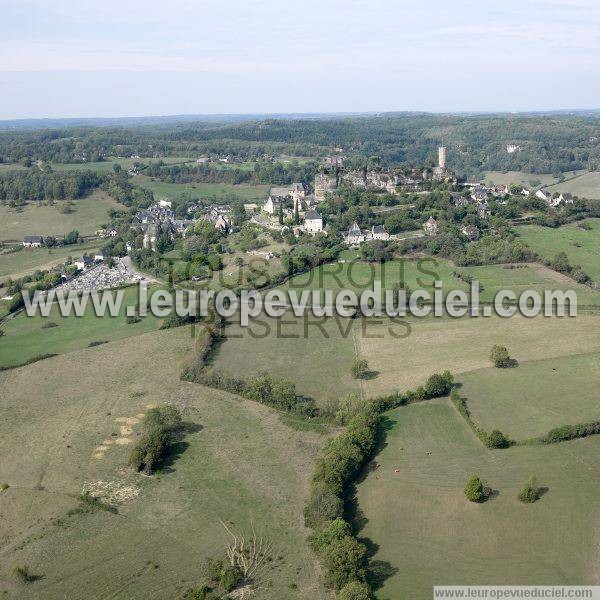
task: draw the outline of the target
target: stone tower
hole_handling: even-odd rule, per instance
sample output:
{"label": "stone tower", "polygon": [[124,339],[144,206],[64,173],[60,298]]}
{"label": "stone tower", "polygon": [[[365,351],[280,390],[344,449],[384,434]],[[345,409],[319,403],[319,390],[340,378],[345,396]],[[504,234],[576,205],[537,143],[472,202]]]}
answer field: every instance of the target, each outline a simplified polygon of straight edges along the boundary
{"label": "stone tower", "polygon": [[442,170],[446,168],[446,147],[441,145],[438,149],[438,158],[439,168],[442,169]]}

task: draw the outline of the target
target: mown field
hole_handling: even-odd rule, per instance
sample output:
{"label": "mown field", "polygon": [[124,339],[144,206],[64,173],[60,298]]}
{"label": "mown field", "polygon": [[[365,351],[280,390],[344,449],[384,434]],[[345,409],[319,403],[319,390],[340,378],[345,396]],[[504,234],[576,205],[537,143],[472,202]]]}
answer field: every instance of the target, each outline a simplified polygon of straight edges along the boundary
{"label": "mown field", "polygon": [[3,224],[0,230],[0,241],[15,240],[20,242],[25,235],[49,235],[60,237],[75,229],[83,236],[92,234],[108,221],[108,213],[109,209],[120,210],[125,208],[99,189],[87,197],[72,201],[71,212],[64,214],[58,211],[58,207],[62,205],[65,201],[57,201],[54,205],[31,203],[19,210],[0,205],[0,220]]}
{"label": "mown field", "polygon": [[544,434],[553,428],[566,424],[584,423],[600,419],[600,402],[598,392],[600,381],[600,354],[593,353],[557,357],[543,360],[523,361],[517,368],[501,369],[492,367],[465,374],[459,377],[461,396],[466,399],[474,420],[487,431],[498,429],[513,439],[520,440]]}
{"label": "mown field", "polygon": [[[296,431],[284,425],[276,414],[261,406],[179,380],[180,369],[192,343],[187,327],[117,341],[0,374],[0,404],[3,416],[0,426],[0,481],[11,486],[0,494],[0,591],[5,598],[24,599],[123,600],[181,598],[187,588],[200,582],[203,559],[222,555],[229,540],[221,521],[241,532],[255,531],[273,543],[272,562],[259,574],[260,598],[275,600],[324,599],[314,558],[305,541],[308,532],[303,527],[302,510],[314,457],[326,439],[320,434]],[[193,428],[175,450],[164,469],[151,477],[135,474],[125,468],[130,450],[140,434],[139,421],[151,405],[166,402],[177,405]],[[118,505],[118,515],[101,510],[80,514],[67,514],[79,504],[76,498],[85,488]],[[39,578],[32,584],[17,584],[11,570],[24,564]]]}
{"label": "mown field", "polygon": [[530,225],[517,227],[517,229],[521,238],[537,253],[548,258],[553,258],[558,252],[566,252],[571,265],[580,265],[587,274],[591,277],[594,282],[600,282],[600,219],[595,218],[584,221],[592,228],[590,230],[582,229],[576,224],[568,224],[555,229]]}
{"label": "mown field", "polygon": [[58,247],[56,248],[23,248],[15,252],[5,253],[0,253],[0,280],[9,276],[14,279],[32,273],[36,270],[47,270],[64,262],[67,257],[78,257],[85,253],[93,253],[101,247],[98,242],[89,243]]}
{"label": "mown field", "polygon": [[518,295],[527,290],[534,290],[542,294],[546,290],[576,290],[580,305],[600,305],[600,294],[586,286],[577,284],[572,280],[540,264],[506,265],[489,265],[473,267],[463,267],[453,266],[448,260],[429,257],[418,259],[398,259],[381,264],[370,263],[359,260],[357,251],[346,251],[339,262],[326,264],[293,278],[279,288],[285,291],[306,289],[313,290],[332,290],[334,294],[341,290],[346,289],[360,293],[373,287],[373,282],[379,279],[383,290],[392,289],[398,285],[402,285],[413,291],[420,289],[428,290],[432,295],[435,281],[441,281],[443,296],[452,290],[470,290],[469,277],[480,282],[480,302],[492,302],[496,294],[502,290],[512,290]]}
{"label": "mown field", "polygon": [[[487,171],[484,175],[483,181],[489,185],[521,185],[528,188],[550,185],[555,183],[559,180],[551,174],[535,174],[518,171],[509,171],[505,172],[495,171]],[[574,175],[574,173],[565,173],[565,177],[569,177]]]}
{"label": "mown field", "polygon": [[569,192],[576,196],[583,198],[596,199],[600,198],[600,173],[596,172],[585,172],[573,178],[566,181],[548,186],[548,190],[552,192]]}
{"label": "mown field", "polygon": [[[161,320],[150,313],[138,322],[129,325],[126,321],[126,306],[137,304],[137,287],[130,287],[125,290],[123,303],[118,317],[113,318],[107,315],[98,318],[94,313],[92,303],[90,299],[84,316],[80,317],[73,315],[64,318],[60,314],[58,304],[54,303],[49,317],[43,317],[38,314],[34,317],[29,317],[23,312],[6,322],[3,327],[5,333],[0,339],[0,368],[21,364],[35,357],[46,354],[62,354],[83,348],[94,342],[104,342],[134,336],[157,329]],[[57,326],[48,327],[49,323],[53,323]]]}
{"label": "mown field", "polygon": [[[517,447],[506,450],[487,450],[475,437],[447,399],[441,399],[398,409],[390,413],[385,446],[376,459],[379,466],[357,487],[359,536],[370,543],[374,551],[372,559],[384,577],[376,598],[390,600],[398,598],[430,599],[433,585],[545,584],[600,584],[598,515],[600,466],[596,458],[600,450],[600,436],[549,446]],[[494,490],[493,498],[483,504],[468,503],[463,492],[465,482],[475,472]],[[547,491],[537,503],[527,506],[518,501],[517,494],[532,474]]]}
{"label": "mown field", "polygon": [[140,187],[148,189],[153,192],[157,200],[164,198],[174,198],[185,192],[190,194],[191,198],[214,198],[220,200],[229,200],[234,197],[242,199],[245,201],[262,201],[266,200],[268,194],[269,186],[265,185],[248,185],[242,184],[238,185],[226,184],[199,183],[183,184],[167,183],[156,180],[144,175],[139,175],[132,178],[132,183]]}
{"label": "mown field", "polygon": [[[386,319],[323,319],[312,316],[296,317],[288,310],[277,326],[277,319],[262,317],[250,321],[249,328],[234,324],[226,328],[227,340],[220,346],[212,366],[230,374],[252,375],[263,370],[280,377],[287,377],[296,383],[299,391],[322,402],[349,393],[359,393],[368,398],[398,390],[413,389],[422,384],[434,372],[448,369],[456,375],[490,367],[489,352],[494,343],[506,345],[518,361],[559,357],[565,354],[600,351],[600,339],[597,334],[600,318],[592,315],[581,315],[571,318],[528,318],[517,316],[507,319],[496,317],[482,318],[409,318],[394,320]],[[374,376],[360,382],[350,377],[350,369],[355,356],[366,359]]]}

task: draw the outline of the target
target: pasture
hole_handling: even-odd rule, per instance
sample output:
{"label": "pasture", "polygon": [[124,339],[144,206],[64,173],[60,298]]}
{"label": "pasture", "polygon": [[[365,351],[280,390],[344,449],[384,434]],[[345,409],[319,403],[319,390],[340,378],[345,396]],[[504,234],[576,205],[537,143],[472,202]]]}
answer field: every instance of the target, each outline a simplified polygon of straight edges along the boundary
{"label": "pasture", "polygon": [[583,229],[576,224],[568,224],[555,229],[531,225],[519,226],[517,230],[521,238],[536,252],[542,256],[552,259],[558,252],[565,252],[571,265],[580,265],[596,284],[600,281],[600,219],[594,218],[584,221],[592,228],[589,230]]}
{"label": "pasture", "polygon": [[518,441],[531,437],[543,435],[551,429],[566,424],[573,424],[600,420],[600,404],[598,396],[598,386],[600,382],[600,353],[579,354],[541,360],[525,361],[516,368],[500,369],[492,367],[461,375],[458,380],[462,385],[459,392],[466,400],[474,420],[487,432],[498,428],[509,437]]}
{"label": "pasture", "polygon": [[185,184],[167,183],[155,180],[145,175],[139,175],[132,178],[132,183],[138,186],[152,191],[157,201],[162,198],[174,198],[179,196],[183,193],[188,193],[191,198],[204,198],[228,201],[235,197],[246,201],[262,201],[266,200],[270,186],[264,185],[249,185],[241,184],[237,185],[214,183],[193,183]]}
{"label": "pasture", "polygon": [[[484,173],[483,181],[488,185],[512,185],[510,184],[520,185],[529,188],[551,185],[557,182],[557,178],[550,174],[536,174],[519,171],[509,171],[505,172],[497,171],[488,171]],[[565,177],[573,176],[577,173],[565,173]]]}
{"label": "pasture", "polygon": [[[378,468],[369,472],[357,488],[357,523],[360,536],[374,548],[373,562],[383,576],[376,598],[389,600],[397,598],[430,599],[433,585],[546,584],[600,584],[598,515],[600,466],[596,458],[600,449],[600,436],[550,446],[520,447],[492,451],[483,447],[447,399],[439,399],[390,411],[385,446],[376,458]],[[496,492],[484,505],[467,502],[463,492],[466,481],[474,473],[478,474]],[[539,501],[531,505],[520,503],[516,496],[531,475],[535,475],[539,485],[549,489]]]}
{"label": "pasture", "polygon": [[583,198],[596,199],[600,199],[600,173],[596,172],[584,172],[577,176],[560,183],[556,183],[547,187],[548,191],[555,192],[569,192],[576,196]]}
{"label": "pasture", "polygon": [[81,244],[49,248],[24,248],[20,249],[15,252],[4,253],[0,252],[0,279],[8,277],[17,278],[30,274],[37,270],[46,270],[56,266],[62,263],[69,257],[78,257],[85,253],[93,253],[101,248],[99,242],[92,242]]}
{"label": "pasture", "polygon": [[13,209],[0,204],[0,220],[3,224],[0,230],[0,241],[21,241],[24,235],[36,235],[61,237],[71,231],[76,230],[83,236],[91,235],[108,221],[108,210],[121,210],[125,208],[100,190],[96,190],[91,195],[71,202],[70,213],[61,213],[58,209],[61,205],[65,205],[67,201],[57,201],[53,204],[47,203],[30,203],[20,209]]}
{"label": "pasture", "polygon": [[[490,367],[489,352],[494,344],[506,345],[514,357],[521,362],[579,353],[600,351],[600,340],[597,334],[600,317],[582,314],[572,318],[544,317],[528,318],[517,316],[506,319],[497,317],[459,318],[442,317],[387,319],[368,319],[318,318],[308,314],[297,318],[289,310],[280,320],[264,316],[251,320],[248,328],[234,323],[226,328],[226,339],[214,357],[213,366],[229,374],[252,375],[263,369],[276,376],[289,378],[296,383],[298,391],[321,402],[350,393],[361,393],[365,398],[413,388],[424,383],[430,374],[448,369],[456,375]],[[374,376],[362,381],[353,380],[349,372],[355,356],[366,359]]]}
{"label": "pasture", "polygon": [[[220,557],[229,541],[221,520],[238,531],[255,530],[273,543],[272,561],[259,575],[260,597],[270,600],[323,599],[328,597],[321,588],[314,555],[308,550],[301,514],[313,461],[326,438],[318,433],[297,431],[284,425],[276,414],[262,406],[179,380],[180,369],[190,350],[191,337],[187,327],[124,339],[0,374],[0,404],[3,416],[0,426],[0,480],[11,486],[0,493],[0,592],[3,598],[20,599],[44,598],[48,600],[112,598],[122,600],[180,598],[188,587],[200,584],[202,563],[206,557]],[[179,407],[185,421],[194,426],[174,450],[165,467],[150,478],[125,469],[129,453],[140,434],[139,421],[151,405],[168,402]],[[103,510],[69,514],[78,504],[76,497],[85,489],[118,506],[118,515]],[[26,585],[16,583],[11,571],[16,565],[26,565],[41,579]]]}
{"label": "pasture", "polygon": [[[125,311],[128,305],[135,305],[137,301],[137,287],[133,286],[124,290],[124,297],[119,316],[114,318],[107,315],[98,318],[94,313],[90,298],[84,316],[78,317],[73,314],[68,317],[61,317],[58,304],[54,303],[49,317],[43,317],[38,314],[30,318],[23,312],[8,320],[3,327],[5,334],[0,339],[0,368],[14,366],[44,354],[63,354],[84,348],[93,342],[114,340],[134,336],[157,329],[161,321],[150,313],[135,324],[127,324]],[[57,325],[48,327],[48,323]]]}

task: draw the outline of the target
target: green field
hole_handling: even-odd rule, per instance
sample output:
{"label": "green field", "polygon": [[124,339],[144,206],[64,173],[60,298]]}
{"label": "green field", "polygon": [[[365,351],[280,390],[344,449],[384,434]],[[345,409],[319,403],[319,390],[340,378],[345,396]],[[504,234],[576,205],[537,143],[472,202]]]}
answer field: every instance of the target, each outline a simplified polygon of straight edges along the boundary
{"label": "green field", "polygon": [[579,227],[575,224],[568,224],[556,229],[530,225],[517,227],[517,230],[521,238],[537,253],[548,258],[553,258],[558,252],[565,252],[571,265],[580,265],[583,269],[596,283],[600,282],[600,219],[594,218],[584,221],[593,228],[589,231]]}
{"label": "green field", "polygon": [[[369,540],[376,548],[372,561],[387,575],[376,595],[381,599],[408,598],[422,600],[432,598],[432,585],[501,584],[598,584],[598,518],[600,466],[597,459],[600,448],[600,436],[550,446],[522,447],[492,451],[482,446],[447,399],[441,399],[398,409],[389,413],[390,427],[383,451],[375,458],[379,465],[358,487],[358,509],[359,537]],[[472,473],[478,473],[497,494],[485,504],[471,504],[464,498],[463,487]],[[549,489],[535,505],[524,505],[517,500],[517,493],[531,475],[536,475],[539,485]]]}
{"label": "green field", "polygon": [[82,244],[72,245],[53,248],[23,248],[18,251],[4,254],[0,252],[0,279],[10,276],[14,279],[32,273],[36,270],[46,270],[63,263],[68,256],[78,257],[85,253],[93,253],[101,247],[98,242]]}
{"label": "green field", "polygon": [[[551,174],[536,174],[517,171],[499,172],[501,171],[487,171],[484,175],[484,182],[488,185],[521,185],[528,188],[533,187],[539,187],[539,185],[550,185],[555,183],[559,180]],[[565,177],[573,176],[576,173],[565,173]],[[531,183],[536,181],[541,182],[536,186]]]}
{"label": "green field", "polygon": [[459,376],[461,396],[466,399],[474,420],[487,431],[498,429],[513,439],[519,440],[542,435],[551,429],[566,424],[573,424],[600,420],[600,403],[598,393],[600,366],[600,353],[591,353],[522,362],[517,368],[499,369],[491,367]]}
{"label": "green field", "polygon": [[287,314],[280,320],[263,315],[251,321],[250,327],[241,327],[235,323],[226,327],[226,339],[219,347],[213,362],[213,366],[231,375],[252,376],[263,370],[275,376],[289,378],[297,384],[299,393],[312,397],[321,402],[352,392],[360,392],[359,383],[350,376],[350,367],[355,356],[354,327],[350,319],[328,319],[324,321],[308,316],[304,319]]}
{"label": "green field", "polygon": [[164,157],[159,159],[137,158],[139,159],[128,158],[108,157],[103,161],[99,162],[73,163],[51,163],[52,169],[56,171],[75,170],[92,170],[100,173],[113,172],[113,164],[118,164],[123,169],[127,170],[133,168],[135,163],[151,164],[161,161],[166,164],[180,164],[195,161],[195,158],[189,157]]}
{"label": "green field", "polygon": [[585,172],[582,174],[563,182],[548,186],[547,190],[554,192],[569,192],[576,196],[592,199],[600,199],[600,173],[596,172]]}
{"label": "green field", "polygon": [[0,220],[3,224],[0,230],[0,241],[11,240],[21,241],[24,235],[49,235],[60,237],[73,230],[78,230],[81,236],[91,235],[108,221],[108,213],[109,209],[120,210],[123,206],[98,189],[87,197],[72,201],[72,212],[65,214],[59,213],[58,206],[64,201],[57,201],[55,205],[31,203],[19,210],[0,205]]}
{"label": "green field", "polygon": [[[290,429],[270,409],[179,380],[180,366],[189,353],[191,340],[187,327],[125,339],[0,374],[0,404],[3,416],[0,425],[0,480],[11,486],[0,494],[0,593],[3,598],[60,600],[84,598],[126,600],[181,598],[187,588],[200,582],[203,559],[221,556],[229,539],[220,521],[247,533],[252,529],[273,543],[272,561],[258,576],[261,600],[324,600],[329,597],[321,588],[314,555],[308,549],[302,515],[312,463],[324,440],[322,435]],[[166,468],[150,478],[125,469],[130,450],[140,434],[139,420],[152,404],[168,402],[178,406],[195,431],[188,434]],[[118,505],[119,515],[103,511],[68,515],[84,488]],[[12,574],[14,566],[27,565],[40,579],[28,585],[18,584]]]}
{"label": "green field", "polygon": [[[6,322],[3,328],[5,333],[0,339],[0,368],[21,364],[35,357],[46,354],[61,354],[84,348],[91,342],[102,341],[110,341],[126,337],[135,336],[158,328],[160,320],[151,314],[134,324],[126,324],[125,311],[127,305],[135,305],[137,301],[137,287],[130,287],[125,290],[124,298],[119,317],[95,317],[90,300],[84,316],[80,318],[73,315],[64,318],[60,315],[57,304],[53,305],[50,316],[44,318],[38,314],[34,317],[29,317],[23,312]],[[57,327],[43,328],[49,322],[55,322]]]}
{"label": "green field", "polygon": [[192,198],[214,198],[222,200],[227,200],[232,196],[238,197],[246,201],[262,201],[266,200],[270,186],[264,185],[247,185],[243,184],[237,185],[226,184],[198,183],[183,184],[165,183],[158,180],[154,180],[147,176],[143,175],[133,177],[132,182],[136,185],[148,189],[153,192],[157,200],[164,197],[173,198],[177,197],[184,192],[189,193]]}

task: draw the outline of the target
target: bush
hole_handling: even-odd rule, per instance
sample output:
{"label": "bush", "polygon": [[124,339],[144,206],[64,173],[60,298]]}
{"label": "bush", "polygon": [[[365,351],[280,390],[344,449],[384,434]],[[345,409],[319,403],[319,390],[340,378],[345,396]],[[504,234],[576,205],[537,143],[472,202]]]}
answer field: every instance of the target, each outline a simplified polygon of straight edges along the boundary
{"label": "bush", "polygon": [[366,547],[351,536],[345,536],[345,537],[335,540],[327,547],[323,554],[323,559],[328,571],[326,578],[329,585],[335,589],[340,590],[349,583],[355,580],[364,581],[366,575],[367,553]]}
{"label": "bush", "polygon": [[356,379],[363,379],[367,377],[369,373],[369,369],[367,361],[364,359],[356,359],[353,363],[351,368],[351,372],[352,376]]}
{"label": "bush", "polygon": [[139,442],[133,449],[130,455],[129,464],[138,471],[143,471],[147,474],[151,474],[167,456],[170,448],[176,439],[182,428],[181,415],[176,408],[169,406],[158,406],[148,411],[144,418],[143,424],[144,432]]}
{"label": "bush", "polygon": [[24,565],[22,566],[18,566],[13,569],[14,578],[23,583],[29,583],[35,580],[35,576],[31,573],[28,566]]}
{"label": "bush", "polygon": [[141,320],[138,316],[134,315],[127,315],[126,318],[126,324],[133,324],[137,323]]}
{"label": "bush", "polygon": [[337,600],[372,600],[374,597],[367,583],[356,581],[352,581],[344,586],[337,595]]}
{"label": "bush", "polygon": [[491,350],[490,358],[496,368],[505,368],[511,366],[511,361],[509,353],[506,347],[497,345],[494,345]]}
{"label": "bush", "polygon": [[1,483],[0,486],[0,491],[4,491],[10,487],[11,486],[7,483]]}
{"label": "bush", "polygon": [[477,503],[481,503],[486,501],[489,495],[489,493],[486,489],[483,482],[477,475],[473,475],[469,480],[465,486],[464,491],[465,495],[469,501]]}
{"label": "bush", "polygon": [[536,485],[536,481],[535,477],[531,477],[529,481],[520,491],[518,495],[518,499],[522,502],[527,503],[532,503],[536,501],[540,498],[541,494],[541,490]]}
{"label": "bush", "polygon": [[314,548],[319,552],[325,551],[327,547],[333,543],[333,542],[352,535],[350,526],[343,518],[336,518],[318,535],[314,538],[313,543]]}
{"label": "bush", "polygon": [[485,443],[488,448],[499,449],[508,447],[510,444],[509,440],[505,437],[503,433],[498,430],[493,430],[487,437]]}
{"label": "bush", "polygon": [[323,524],[341,517],[343,513],[343,502],[339,496],[324,482],[320,481],[315,481],[312,486],[309,500],[307,505],[304,510],[304,515],[306,526],[315,529],[319,529]]}
{"label": "bush", "polygon": [[427,398],[433,398],[447,395],[450,391],[452,389],[453,377],[449,371],[446,371],[441,374],[434,374],[429,377],[424,387],[424,392]]}

